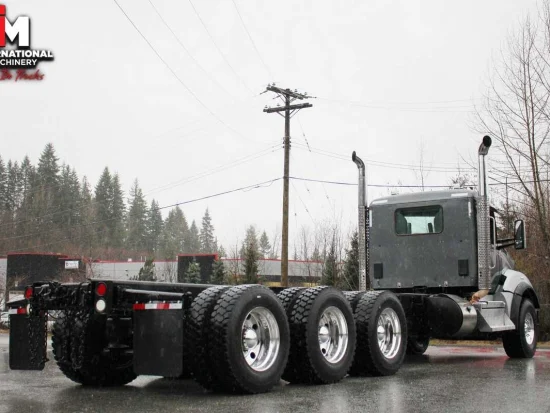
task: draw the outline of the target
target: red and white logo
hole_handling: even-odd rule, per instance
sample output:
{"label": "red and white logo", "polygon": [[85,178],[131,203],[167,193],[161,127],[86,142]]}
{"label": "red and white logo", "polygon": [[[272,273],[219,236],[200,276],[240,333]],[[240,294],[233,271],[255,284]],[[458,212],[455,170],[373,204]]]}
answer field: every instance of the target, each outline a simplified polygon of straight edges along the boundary
{"label": "red and white logo", "polygon": [[12,23],[6,18],[6,5],[0,5],[0,47],[5,47],[7,41],[13,44],[18,40],[18,46],[21,48],[30,47],[30,19],[26,16],[20,16]]}
{"label": "red and white logo", "polygon": [[[8,19],[6,6],[0,4],[0,81],[9,80],[42,80],[44,76],[36,67],[41,61],[50,61],[54,60],[54,54],[49,50],[40,50],[31,48],[31,22],[29,16],[19,16],[12,20]],[[37,69],[30,72],[26,71],[29,69]]]}

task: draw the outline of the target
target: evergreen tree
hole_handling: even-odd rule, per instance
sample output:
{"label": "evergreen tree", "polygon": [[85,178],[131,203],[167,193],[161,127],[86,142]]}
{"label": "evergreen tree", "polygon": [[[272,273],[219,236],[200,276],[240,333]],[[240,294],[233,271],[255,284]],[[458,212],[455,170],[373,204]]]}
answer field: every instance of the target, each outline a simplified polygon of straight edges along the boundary
{"label": "evergreen tree", "polygon": [[323,285],[336,286],[338,282],[338,267],[337,263],[336,256],[335,240],[333,239],[330,246],[328,253],[326,256],[322,273],[321,284]]}
{"label": "evergreen tree", "polygon": [[189,231],[186,219],[181,209],[177,205],[174,209],[170,210],[168,215],[164,223],[161,238],[161,254],[164,259],[174,259],[178,253],[186,252],[184,246],[187,235]]}
{"label": "evergreen tree", "polygon": [[92,225],[94,221],[94,205],[90,185],[85,175],[80,186],[81,189],[80,194],[80,213],[82,225],[80,229],[80,244],[82,253],[91,257],[93,248],[95,245],[95,238],[96,232]]}
{"label": "evergreen tree", "polygon": [[129,250],[138,253],[146,250],[147,228],[147,206],[144,196],[137,179],[136,179],[130,191],[129,208],[127,219],[127,238],[126,245]]}
{"label": "evergreen tree", "polygon": [[185,274],[186,282],[196,284],[200,283],[201,281],[200,265],[194,259],[189,265]]}
{"label": "evergreen tree", "polygon": [[193,220],[188,232],[187,237],[185,241],[185,248],[186,252],[192,254],[201,252],[201,246],[198,229],[196,224],[194,220]]}
{"label": "evergreen tree", "polygon": [[71,169],[68,165],[63,164],[61,168],[59,187],[57,195],[59,204],[62,205],[62,213],[58,215],[57,223],[60,230],[65,233],[71,235],[77,230],[77,227],[80,223],[80,183],[75,171]]}
{"label": "evergreen tree", "polygon": [[[344,266],[343,275],[343,282],[342,288],[346,290],[352,290],[350,291],[358,290],[359,286],[359,254],[358,233],[356,230],[352,235],[350,242],[350,248],[346,250],[346,258]],[[369,287],[367,284],[367,290]]]}
{"label": "evergreen tree", "polygon": [[268,237],[264,229],[260,238],[259,245],[261,255],[262,259],[268,257],[271,250],[271,246]]}
{"label": "evergreen tree", "polygon": [[123,246],[123,242],[125,238],[125,230],[124,221],[126,209],[124,201],[124,193],[121,186],[118,173],[115,173],[112,177],[108,190],[109,192],[109,203],[110,214],[109,229],[110,227],[109,236],[109,246],[116,248],[120,248]]}
{"label": "evergreen tree", "polygon": [[240,253],[240,257],[244,259],[246,246],[251,245],[255,248],[255,252],[258,257],[260,257],[260,253],[259,244],[255,227],[251,225],[251,226],[248,227],[246,232],[245,239],[241,247]]}
{"label": "evergreen tree", "polygon": [[17,235],[20,236],[19,243],[16,248],[20,248],[29,245],[35,245],[37,241],[34,239],[30,239],[27,235],[36,231],[36,222],[32,218],[41,215],[40,206],[37,201],[39,193],[37,174],[28,156],[25,156],[20,167],[20,173],[21,205],[17,213],[18,220],[20,220],[16,228]]}
{"label": "evergreen tree", "polygon": [[133,280],[142,281],[157,281],[157,279],[155,275],[155,269],[154,258],[146,258],[144,265],[139,271],[139,273],[137,277],[132,278]]}
{"label": "evergreen tree", "polygon": [[227,257],[226,251],[225,250],[223,246],[224,245],[219,245],[218,250],[217,248],[218,258]]}
{"label": "evergreen tree", "polygon": [[255,228],[251,225],[247,230],[245,241],[242,248],[243,268],[243,274],[242,283],[247,284],[251,284],[258,283],[259,279],[258,278],[258,261],[260,257],[259,247],[256,234]]}
{"label": "evergreen tree", "polygon": [[32,184],[34,179],[35,170],[28,156],[25,156],[22,162],[20,167],[21,181],[21,188],[23,201],[25,201],[31,191]]}
{"label": "evergreen tree", "polygon": [[199,236],[201,248],[200,252],[205,253],[212,253],[216,251],[215,241],[214,234],[214,228],[211,222],[211,219],[208,208],[207,208],[204,215],[202,219],[202,225],[201,230]]}
{"label": "evergreen tree", "polygon": [[55,150],[52,143],[48,143],[45,147],[41,154],[38,164],[37,172],[41,183],[44,187],[44,190],[49,190],[53,191],[57,186],[59,179],[59,169],[58,160],[59,160],[55,154]]}
{"label": "evergreen tree", "polygon": [[147,221],[147,247],[148,251],[154,254],[158,252],[161,237],[163,228],[163,221],[161,213],[158,204],[153,198],[150,208],[148,212]]}
{"label": "evergreen tree", "polygon": [[95,188],[95,209],[96,221],[97,223],[95,227],[96,231],[96,237],[98,244],[104,247],[110,246],[109,237],[110,225],[112,218],[112,198],[111,200],[112,193],[111,189],[112,185],[112,178],[108,168],[105,167]]}
{"label": "evergreen tree", "polygon": [[20,175],[18,162],[13,162],[9,159],[7,166],[5,193],[5,202],[4,209],[12,214],[14,214],[18,206],[18,201],[19,175]]}
{"label": "evergreen tree", "polygon": [[211,279],[211,283],[217,285],[221,285],[225,284],[226,280],[226,276],[224,262],[219,259],[214,262],[213,267],[213,271]]}
{"label": "evergreen tree", "polygon": [[40,243],[49,241],[56,234],[51,234],[60,221],[61,215],[56,213],[63,209],[58,197],[60,176],[59,175],[60,170],[54,148],[52,144],[48,143],[43,150],[39,159],[37,170],[37,178],[39,186],[39,190],[36,194],[36,210],[34,212],[38,218],[34,229],[42,234],[37,241]]}

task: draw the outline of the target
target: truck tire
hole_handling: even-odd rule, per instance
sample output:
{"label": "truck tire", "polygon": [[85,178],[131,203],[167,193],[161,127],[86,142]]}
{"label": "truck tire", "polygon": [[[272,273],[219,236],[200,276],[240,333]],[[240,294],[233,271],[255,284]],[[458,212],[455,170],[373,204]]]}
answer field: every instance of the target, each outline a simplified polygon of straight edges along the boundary
{"label": "truck tire", "polygon": [[366,292],[367,291],[343,291],[344,294],[350,304],[353,311],[355,311],[357,304],[360,299]]}
{"label": "truck tire", "polygon": [[539,326],[537,320],[537,316],[535,308],[531,300],[525,298],[522,302],[520,309],[518,320],[518,325],[516,330],[503,333],[503,346],[507,355],[511,358],[532,358],[536,351],[539,332]]}
{"label": "truck tire", "polygon": [[213,390],[234,393],[247,393],[251,394],[267,392],[280,382],[281,376],[287,363],[289,348],[289,328],[284,308],[275,294],[266,287],[259,285],[243,285],[230,288],[223,293],[218,300],[211,315],[211,340],[208,347],[209,361],[215,367],[212,384]]}
{"label": "truck tire", "polygon": [[350,371],[350,375],[357,376],[387,376],[395,374],[401,366],[405,357],[407,338],[407,325],[405,314],[402,306],[396,295],[388,291],[368,291],[360,299],[355,310],[355,319],[357,331],[357,349],[355,359]]}
{"label": "truck tire", "polygon": [[[66,313],[60,312],[53,326],[52,337],[52,346],[53,354],[59,368],[64,375],[71,380],[82,385],[95,386],[122,386],[134,380],[137,376],[133,370],[133,365],[131,356],[127,356],[116,358],[102,352],[103,349],[89,343],[83,343],[84,347],[83,362],[79,369],[75,369],[70,359],[70,354],[65,354],[71,347],[72,338],[68,331]],[[94,334],[87,334],[88,336],[97,336]]]}
{"label": "truck tire", "polygon": [[289,319],[291,343],[289,360],[282,377],[291,383],[322,384],[338,382],[345,377],[351,365],[355,351],[355,342],[356,336],[352,310],[347,300],[341,292],[331,287],[324,286],[305,289],[297,298],[289,310]]}
{"label": "truck tire", "polygon": [[417,336],[415,337],[409,336],[407,341],[407,345],[406,354],[411,355],[420,355],[424,354],[427,350],[429,346],[429,340],[430,340],[429,336]]}
{"label": "truck tire", "polygon": [[300,287],[290,287],[292,288],[287,288],[280,292],[277,296],[281,302],[288,316],[289,309],[290,309],[298,297],[306,288]]}
{"label": "truck tire", "polygon": [[188,357],[189,366],[193,377],[201,386],[208,390],[212,390],[212,381],[213,371],[216,367],[212,365],[208,351],[208,346],[212,339],[211,324],[210,318],[216,304],[221,295],[231,287],[227,286],[215,286],[202,291],[193,301],[190,310],[187,333],[184,336],[186,351],[185,353]]}

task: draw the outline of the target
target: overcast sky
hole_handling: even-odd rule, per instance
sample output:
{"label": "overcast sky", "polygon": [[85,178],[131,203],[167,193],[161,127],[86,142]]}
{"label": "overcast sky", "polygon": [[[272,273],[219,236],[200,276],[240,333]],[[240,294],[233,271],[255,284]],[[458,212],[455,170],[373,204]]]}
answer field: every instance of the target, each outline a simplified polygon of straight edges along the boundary
{"label": "overcast sky", "polygon": [[[312,108],[304,110],[291,120],[291,176],[332,181],[356,182],[357,170],[349,158],[354,149],[367,163],[369,184],[419,184],[421,175],[410,166],[418,167],[423,152],[426,185],[447,185],[464,159],[474,159],[481,137],[471,129],[472,111],[482,95],[495,59],[508,35],[528,12],[536,12],[535,0],[447,1],[336,1],[198,0],[174,2],[163,0],[116,0],[163,60],[164,64],[113,0],[88,2],[8,0],[7,16],[29,15],[32,27],[31,47],[53,50],[56,60],[38,65],[45,77],[42,82],[0,82],[1,158],[19,160],[28,154],[34,163],[46,143],[53,142],[59,157],[95,184],[104,166],[120,174],[126,193],[136,177],[150,202],[153,197],[164,206],[282,177],[284,118],[262,112],[265,105],[276,105],[273,93],[260,94],[270,82],[315,96]],[[210,209],[217,236],[226,249],[243,238],[246,227],[252,223],[272,236],[281,223],[282,180],[268,187],[226,195],[182,206],[188,220],[200,220],[206,208]],[[291,241],[298,228],[335,217],[347,228],[356,226],[357,187],[291,180],[290,211]],[[369,199],[391,193],[391,188],[369,188]]]}

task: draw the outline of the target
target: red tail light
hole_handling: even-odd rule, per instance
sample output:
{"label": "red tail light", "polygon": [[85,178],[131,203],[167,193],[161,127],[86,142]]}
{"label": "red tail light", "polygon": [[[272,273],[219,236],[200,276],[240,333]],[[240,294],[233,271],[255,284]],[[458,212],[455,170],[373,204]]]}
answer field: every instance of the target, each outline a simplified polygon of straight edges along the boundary
{"label": "red tail light", "polygon": [[105,295],[107,291],[107,287],[105,283],[98,283],[96,287],[96,294],[101,297]]}
{"label": "red tail light", "polygon": [[33,288],[31,287],[27,287],[25,290],[24,297],[25,295],[25,299],[29,299],[32,298],[33,294]]}

